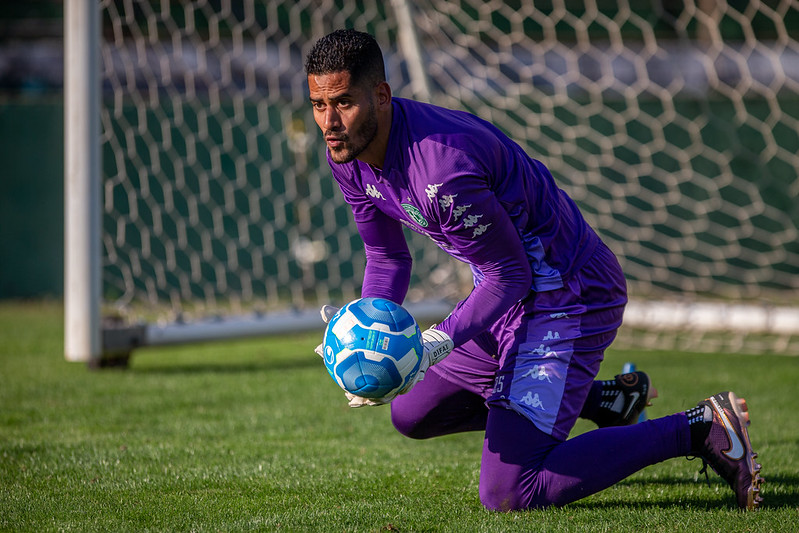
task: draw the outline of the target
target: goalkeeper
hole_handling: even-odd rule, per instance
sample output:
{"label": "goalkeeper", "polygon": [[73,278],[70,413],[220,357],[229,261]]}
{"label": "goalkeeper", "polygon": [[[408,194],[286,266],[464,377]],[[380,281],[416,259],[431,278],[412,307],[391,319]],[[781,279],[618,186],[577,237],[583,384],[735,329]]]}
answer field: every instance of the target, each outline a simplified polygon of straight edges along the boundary
{"label": "goalkeeper", "polygon": [[[383,297],[402,304],[409,286],[412,260],[403,234],[403,225],[430,238],[448,254],[472,266],[475,288],[441,323],[424,333],[426,374],[409,392],[380,402],[349,396],[352,407],[391,402],[392,423],[403,434],[417,439],[457,432],[477,430],[485,431],[479,487],[481,501],[488,509],[509,510],[564,505],[610,486],[646,466],[674,457],[699,456],[730,483],[740,507],[751,509],[759,506],[760,466],[755,462],[746,427],[749,421],[745,403],[730,392],[715,394],[686,412],[631,425],[654,393],[646,373],[623,374],[609,381],[595,381],[603,355],[615,337],[627,301],[625,279],[616,258],[584,220],[574,202],[556,185],[549,171],[494,126],[470,114],[392,96],[379,46],[369,34],[341,29],[318,40],[308,54],[305,65],[315,120],[323,133],[331,171],[353,213],[367,255],[362,297]],[[578,416],[594,420],[600,429],[566,440]]]}

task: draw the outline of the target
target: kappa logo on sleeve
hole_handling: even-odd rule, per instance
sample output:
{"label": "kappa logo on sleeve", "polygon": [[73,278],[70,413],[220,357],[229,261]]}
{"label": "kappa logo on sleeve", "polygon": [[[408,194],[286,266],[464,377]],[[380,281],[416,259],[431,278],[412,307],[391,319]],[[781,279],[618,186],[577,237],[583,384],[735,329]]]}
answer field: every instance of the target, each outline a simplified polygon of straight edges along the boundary
{"label": "kappa logo on sleeve", "polygon": [[483,217],[482,213],[479,215],[470,215],[464,218],[463,227],[466,228],[470,228],[476,225],[479,219]]}
{"label": "kappa logo on sleeve", "polygon": [[487,224],[482,224],[475,228],[472,238],[482,235],[486,231],[491,224],[491,223]]}
{"label": "kappa logo on sleeve", "polygon": [[460,205],[454,208],[452,213],[453,219],[453,220],[457,221],[467,210],[469,208],[473,205],[471,204],[466,204],[464,205]]}
{"label": "kappa logo on sleeve", "polygon": [[430,184],[426,187],[425,192],[427,195],[428,199],[432,202],[435,198],[438,192],[439,187],[441,187],[444,183],[440,183],[436,184]]}
{"label": "kappa logo on sleeve", "polygon": [[479,219],[483,217],[483,214],[470,214],[463,219],[463,227],[468,229],[474,227],[472,238],[476,238],[486,232],[488,228],[492,225],[492,223],[482,224],[478,224]]}
{"label": "kappa logo on sleeve", "polygon": [[450,195],[446,195],[442,196],[439,200],[440,207],[443,209],[450,207],[454,204],[454,198],[457,197],[457,194],[452,194]]}

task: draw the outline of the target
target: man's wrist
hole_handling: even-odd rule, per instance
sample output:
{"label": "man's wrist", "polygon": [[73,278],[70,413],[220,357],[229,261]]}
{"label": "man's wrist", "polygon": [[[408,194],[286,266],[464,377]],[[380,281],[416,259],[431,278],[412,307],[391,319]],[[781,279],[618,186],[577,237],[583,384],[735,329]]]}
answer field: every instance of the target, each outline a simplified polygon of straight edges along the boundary
{"label": "man's wrist", "polygon": [[423,348],[425,353],[429,358],[431,366],[443,360],[454,348],[454,343],[447,333],[433,328],[429,328],[422,333]]}

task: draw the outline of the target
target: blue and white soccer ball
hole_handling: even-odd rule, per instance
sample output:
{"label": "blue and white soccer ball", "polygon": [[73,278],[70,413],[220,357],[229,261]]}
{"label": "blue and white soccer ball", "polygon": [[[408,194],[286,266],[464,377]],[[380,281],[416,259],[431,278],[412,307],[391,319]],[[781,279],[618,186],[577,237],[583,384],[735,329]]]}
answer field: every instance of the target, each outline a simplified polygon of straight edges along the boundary
{"label": "blue and white soccer ball", "polygon": [[323,345],[325,366],[333,380],[344,390],[363,398],[382,398],[403,389],[415,376],[419,369],[422,355],[421,331],[415,319],[401,306],[386,299],[376,298],[362,298],[349,303],[340,309],[329,322],[324,337]]}

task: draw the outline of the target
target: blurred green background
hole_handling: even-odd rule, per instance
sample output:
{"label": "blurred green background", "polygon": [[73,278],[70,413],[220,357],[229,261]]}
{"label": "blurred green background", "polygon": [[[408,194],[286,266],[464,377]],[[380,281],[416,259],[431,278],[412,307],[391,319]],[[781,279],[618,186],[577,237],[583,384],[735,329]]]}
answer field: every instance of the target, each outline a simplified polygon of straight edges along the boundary
{"label": "blurred green background", "polygon": [[63,99],[62,95],[63,75],[62,45],[63,25],[63,2],[52,0],[4,0],[0,5],[0,298],[19,298],[49,296],[60,296],[63,290]]}
{"label": "blurred green background", "polygon": [[[64,164],[63,81],[63,0],[3,0],[0,4],[0,244],[0,298],[60,297],[63,291],[63,168]],[[795,178],[795,169],[787,168],[780,159],[759,166],[757,159],[762,144],[757,132],[739,131],[741,148],[733,161],[741,175],[756,183],[769,205],[776,207],[795,222],[798,215],[795,199],[786,194]],[[637,20],[651,22],[655,37],[669,40],[675,37],[674,21],[685,8],[685,3],[671,0],[633,4]],[[709,142],[723,143],[732,138],[730,132],[735,130],[734,109],[727,100],[713,109],[714,120],[704,130],[715,132]],[[750,23],[758,38],[767,40],[779,37],[774,22],[760,14]],[[733,18],[725,17],[720,24],[722,38],[737,41],[746,37],[742,27]],[[788,153],[799,153],[799,135],[792,130],[779,133],[779,146]],[[799,32],[798,10],[790,10],[784,22],[793,40]],[[574,17],[580,17],[589,3],[566,0],[562,3]],[[798,117],[799,102],[781,97],[782,112],[792,117]],[[624,39],[634,41],[641,38],[640,28],[625,23],[620,29]],[[702,30],[690,16],[682,33],[689,39],[697,39]],[[574,33],[562,19],[555,28],[559,40],[575,39]],[[768,116],[769,111],[762,101],[746,102],[754,116]],[[595,2],[599,11],[611,17],[619,8],[615,2]],[[628,151],[615,154],[622,163],[636,165],[636,155]],[[531,23],[523,29],[532,37],[543,36],[543,28]],[[547,14],[553,10],[554,2],[536,2],[536,8]],[[509,24],[498,13],[491,19],[499,31]],[[601,40],[604,31],[601,25],[591,25],[587,31]],[[281,27],[296,22],[279,12]],[[171,10],[180,15],[180,2],[169,2]],[[733,1],[729,4],[740,12],[746,2]],[[794,255],[799,243],[789,243],[785,248]],[[789,259],[782,266],[783,271],[796,269]],[[202,32],[204,22],[200,16],[196,21],[196,30]],[[521,6],[520,0],[506,0],[508,7]],[[221,0],[212,0],[207,4],[213,9]],[[640,105],[645,111],[652,104],[642,101]],[[685,101],[683,107],[697,103]],[[533,102],[529,110],[537,110]]]}

